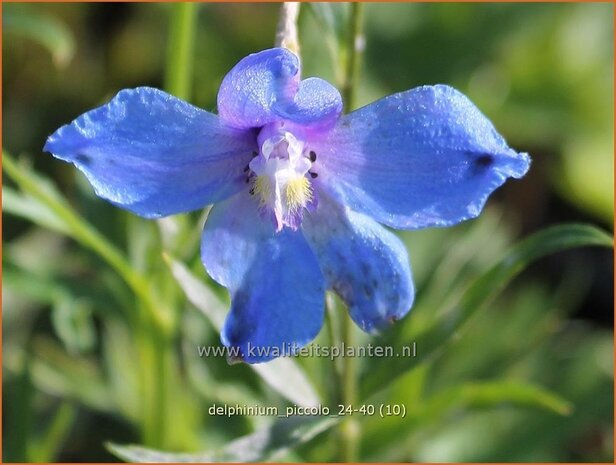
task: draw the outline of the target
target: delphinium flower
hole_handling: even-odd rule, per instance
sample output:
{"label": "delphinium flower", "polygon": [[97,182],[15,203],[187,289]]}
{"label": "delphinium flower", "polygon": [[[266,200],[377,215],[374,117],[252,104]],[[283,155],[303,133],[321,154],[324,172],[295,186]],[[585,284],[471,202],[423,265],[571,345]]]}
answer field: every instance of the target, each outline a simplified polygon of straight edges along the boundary
{"label": "delphinium flower", "polygon": [[223,344],[235,350],[238,358],[250,363],[270,360],[279,348],[304,346],[317,336],[324,318],[326,288],[335,291],[347,305],[352,319],[364,331],[374,333],[403,317],[412,307],[414,291],[407,252],[401,241],[385,227],[409,229],[450,226],[479,215],[489,195],[510,177],[521,178],[529,168],[529,156],[511,149],[489,121],[463,94],[445,85],[425,86],[398,93],[342,116],[342,97],[334,87],[320,78],[300,79],[300,59],[285,48],[274,48],[244,57],[224,78],[217,97],[218,116],[200,109],[159,90],[145,87],[121,91],[107,104],[88,112],[52,134],[43,149],[81,169],[101,198],[143,217],[156,218],[201,208],[214,203],[202,234],[201,257],[208,274],[231,293],[231,308],[220,336]]}

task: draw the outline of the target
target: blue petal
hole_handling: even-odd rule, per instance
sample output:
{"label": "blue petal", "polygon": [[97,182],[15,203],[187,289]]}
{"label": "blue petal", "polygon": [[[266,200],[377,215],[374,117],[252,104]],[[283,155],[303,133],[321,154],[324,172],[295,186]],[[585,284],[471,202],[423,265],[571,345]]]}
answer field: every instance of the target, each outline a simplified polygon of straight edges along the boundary
{"label": "blue petal", "polygon": [[288,228],[276,234],[271,223],[260,218],[257,212],[257,203],[244,192],[226,201],[214,206],[206,223],[202,240],[202,260],[206,269],[212,278],[229,289],[231,296],[231,309],[222,331],[221,338],[225,346],[239,349],[238,358],[249,363],[262,362],[273,358],[283,353],[291,353],[310,342],[318,333],[322,325],[324,314],[324,287],[323,278],[316,258],[300,232],[292,232]]}
{"label": "blue petal", "polygon": [[373,332],[382,328],[403,317],[411,308],[415,296],[406,248],[396,236],[372,219],[335,203],[324,195],[320,195],[317,210],[313,215],[306,215],[303,224],[304,233],[317,256],[329,288],[333,289],[347,304],[352,318],[364,331]]}
{"label": "blue petal", "polygon": [[336,122],[343,109],[342,99],[338,90],[325,80],[316,77],[312,77],[301,81],[299,89],[293,100],[283,100],[277,103],[273,106],[273,110],[278,117],[292,121],[296,123],[321,128],[331,126]]}
{"label": "blue petal", "polygon": [[490,122],[464,95],[450,87],[441,85],[422,87],[390,96],[343,117],[327,137],[312,144],[318,154],[324,180],[328,181],[331,192],[354,210],[370,215],[378,221],[392,227],[410,229],[432,226],[447,226],[478,216],[490,194],[510,177],[521,178],[530,166],[530,157],[524,153],[517,153],[509,147]]}
{"label": "blue petal", "polygon": [[240,61],[224,78],[218,94],[218,112],[222,119],[229,125],[240,128],[251,128],[260,127],[278,120],[287,120],[302,124],[323,126],[333,124],[342,110],[342,102],[339,92],[330,84],[320,78],[310,78],[300,82],[300,63],[298,57],[285,48],[273,48],[249,55]]}
{"label": "blue petal", "polygon": [[226,127],[217,117],[157,89],[142,87],[132,90],[122,90],[107,104],[84,114],[69,124],[62,127],[49,137],[44,149],[58,158],[72,163],[86,175],[98,195],[123,208],[145,217],[158,217],[197,209],[232,195],[245,186],[245,177],[243,170],[257,146],[255,134]]}

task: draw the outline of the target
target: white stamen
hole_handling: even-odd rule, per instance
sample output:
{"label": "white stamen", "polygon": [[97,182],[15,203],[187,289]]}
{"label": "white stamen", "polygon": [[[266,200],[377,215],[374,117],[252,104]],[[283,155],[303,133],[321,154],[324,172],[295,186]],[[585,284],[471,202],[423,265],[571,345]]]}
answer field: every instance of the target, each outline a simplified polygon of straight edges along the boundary
{"label": "white stamen", "polygon": [[312,191],[310,181],[306,176],[312,165],[309,159],[303,155],[304,143],[289,132],[276,134],[266,139],[261,146],[260,154],[251,161],[249,166],[256,176],[253,188],[254,196],[258,199],[260,207],[271,210],[276,218],[278,232],[285,226],[295,227],[297,215],[301,215],[301,211],[312,199]]}

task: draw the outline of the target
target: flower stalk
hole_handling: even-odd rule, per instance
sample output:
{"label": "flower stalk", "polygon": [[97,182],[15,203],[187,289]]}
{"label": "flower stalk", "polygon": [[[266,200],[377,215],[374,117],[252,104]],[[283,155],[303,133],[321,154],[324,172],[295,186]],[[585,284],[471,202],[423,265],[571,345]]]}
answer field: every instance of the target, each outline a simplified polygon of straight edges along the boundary
{"label": "flower stalk", "polygon": [[[140,373],[140,384],[142,394],[142,437],[145,444],[154,447],[166,448],[170,446],[171,431],[169,429],[171,409],[170,400],[176,397],[168,391],[173,388],[170,377],[170,366],[173,349],[172,340],[169,334],[164,334],[153,327],[147,315],[141,314],[137,321],[138,329],[137,335],[138,351],[141,360]],[[190,99],[192,80],[193,56],[197,17],[197,4],[190,2],[172,4],[165,75],[165,87],[170,93],[186,100]],[[174,289],[167,288],[164,297],[169,298]],[[165,289],[164,283],[160,283],[160,289]],[[180,218],[175,218],[175,222],[180,222]]]}
{"label": "flower stalk", "polygon": [[[341,461],[349,463],[358,461],[359,450],[361,434],[360,425],[356,417],[352,415],[348,415],[342,422],[340,426],[341,446]],[[354,409],[358,408],[357,361],[355,357],[342,357],[341,388],[341,397],[344,407]],[[355,341],[354,333],[355,329],[353,322],[346,309],[342,309],[342,341],[345,347],[352,347]]]}
{"label": "flower stalk", "polygon": [[[361,52],[363,52],[365,39],[363,33],[363,4],[359,2],[352,2],[351,7],[348,26],[347,59],[344,82],[342,92],[347,112],[354,110],[357,85],[359,77]],[[342,462],[354,462],[358,460],[361,435],[360,424],[352,415],[344,419],[340,426],[340,433],[342,445],[340,458]],[[358,392],[357,360],[353,357],[343,357],[341,373],[341,392],[340,397],[345,407],[357,408]],[[343,312],[342,319],[341,339],[344,345],[348,347],[352,346],[354,342],[354,324],[347,312]]]}
{"label": "flower stalk", "polygon": [[365,47],[365,38],[363,32],[363,18],[364,4],[361,2],[352,2],[351,7],[348,25],[347,48],[347,57],[345,75],[342,88],[342,92],[343,100],[346,104],[346,108],[347,112],[354,109],[357,86],[361,60],[361,56]]}
{"label": "flower stalk", "polygon": [[300,49],[297,29],[297,24],[301,3],[299,2],[283,2],[281,6],[279,19],[275,36],[275,46],[286,48],[298,56]]}
{"label": "flower stalk", "polygon": [[165,73],[164,87],[167,91],[176,96],[185,100],[190,100],[192,71],[192,59],[194,48],[198,4],[194,2],[182,2],[173,5],[170,27],[170,32],[167,51],[167,63]]}

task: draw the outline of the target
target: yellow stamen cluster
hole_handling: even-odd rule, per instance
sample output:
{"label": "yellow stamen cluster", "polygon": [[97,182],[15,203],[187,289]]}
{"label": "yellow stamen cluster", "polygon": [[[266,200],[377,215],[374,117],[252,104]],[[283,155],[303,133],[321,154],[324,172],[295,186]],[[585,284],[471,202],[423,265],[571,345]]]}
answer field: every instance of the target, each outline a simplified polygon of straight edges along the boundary
{"label": "yellow stamen cluster", "polygon": [[312,199],[313,194],[309,180],[303,175],[289,181],[286,186],[285,192],[287,207],[288,211],[293,213],[297,212],[307,205]]}
{"label": "yellow stamen cluster", "polygon": [[317,174],[311,171],[312,164],[316,158],[311,151],[307,152],[303,141],[299,140],[289,132],[281,132],[281,128],[276,127],[262,129],[262,134],[271,136],[259,141],[261,145],[258,156],[253,157],[248,166],[250,172],[247,176],[247,182],[252,183],[250,193],[258,205],[259,211],[274,220],[277,233],[287,226],[296,231],[301,224],[304,209],[313,201],[314,195],[311,178],[316,178]]}
{"label": "yellow stamen cluster", "polygon": [[267,203],[271,195],[271,185],[270,181],[268,177],[264,175],[255,177],[254,186],[252,192],[254,196],[258,199],[260,207],[264,207]]}

